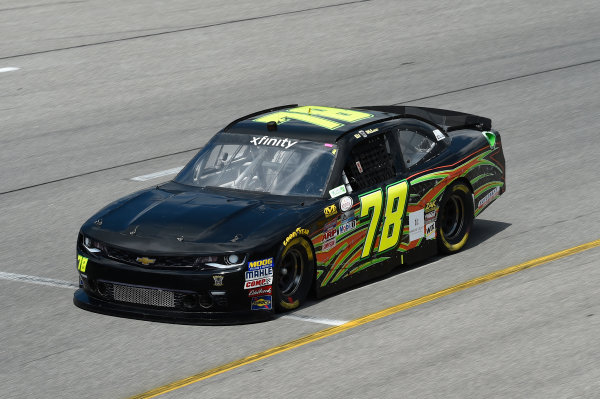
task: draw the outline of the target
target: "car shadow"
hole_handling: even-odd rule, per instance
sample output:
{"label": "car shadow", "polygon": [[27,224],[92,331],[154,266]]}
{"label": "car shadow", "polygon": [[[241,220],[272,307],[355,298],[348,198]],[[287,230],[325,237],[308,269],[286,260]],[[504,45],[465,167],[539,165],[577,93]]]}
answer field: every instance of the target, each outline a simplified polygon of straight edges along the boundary
{"label": "car shadow", "polygon": [[[438,254],[418,263],[409,266],[399,267],[384,276],[378,277],[368,281],[332,294],[316,300],[314,296],[307,299],[302,307],[296,310],[277,315],[276,318],[289,314],[293,315],[297,311],[300,313],[314,305],[319,303],[322,299],[335,296],[339,294],[351,291],[371,284],[375,282],[382,281],[411,270],[426,266],[431,263],[441,259],[446,256]],[[471,248],[473,248],[486,241],[508,228],[512,224],[493,220],[480,219],[476,219],[473,223],[470,236],[467,243],[462,251],[467,251]]]}

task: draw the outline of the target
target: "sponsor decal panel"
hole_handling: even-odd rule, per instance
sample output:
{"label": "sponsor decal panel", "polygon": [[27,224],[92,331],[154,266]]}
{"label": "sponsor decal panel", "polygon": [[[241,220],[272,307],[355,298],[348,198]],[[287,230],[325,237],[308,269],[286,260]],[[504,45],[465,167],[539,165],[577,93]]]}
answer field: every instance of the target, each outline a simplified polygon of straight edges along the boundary
{"label": "sponsor decal panel", "polygon": [[424,209],[425,212],[428,213],[432,211],[437,209],[437,207],[435,203],[435,201],[432,201],[427,203]]}
{"label": "sponsor decal panel", "polygon": [[445,139],[445,137],[443,133],[440,130],[436,129],[432,131],[433,132],[435,136],[437,141],[440,141]]}
{"label": "sponsor decal panel", "polygon": [[245,272],[245,279],[246,281],[255,280],[268,277],[272,277],[273,275],[273,268],[271,267],[266,267],[268,268],[263,268],[255,270],[252,270]]}
{"label": "sponsor decal panel", "polygon": [[261,287],[252,289],[248,292],[248,296],[250,297],[267,295],[271,295],[272,293],[272,286],[264,286],[266,287]]}
{"label": "sponsor decal panel", "polygon": [[324,232],[323,241],[328,240],[334,238],[337,234],[337,229],[334,227]]}
{"label": "sponsor decal panel", "polygon": [[261,259],[263,260],[252,261],[248,262],[248,271],[245,272],[245,278],[244,289],[251,289],[265,286],[272,285],[273,275],[273,258]]}
{"label": "sponsor decal panel", "polygon": [[328,251],[336,245],[336,241],[335,236],[334,238],[327,241],[324,241],[322,245],[322,251]]}
{"label": "sponsor decal panel", "polygon": [[330,217],[337,214],[337,208],[335,204],[333,204],[325,208],[324,209],[324,213],[325,217]]}
{"label": "sponsor decal panel", "polygon": [[432,210],[434,211],[428,212],[425,214],[424,219],[425,224],[427,224],[435,222],[437,219],[437,210]]}
{"label": "sponsor decal panel", "polygon": [[354,203],[352,197],[348,196],[345,196],[340,199],[340,208],[342,212],[345,212],[351,209]]}
{"label": "sponsor decal panel", "polygon": [[340,235],[353,230],[356,226],[356,221],[355,219],[351,219],[343,223],[338,227],[337,234]]}
{"label": "sponsor decal panel", "polygon": [[340,185],[328,191],[332,199],[333,198],[346,194],[346,189],[345,185]]}
{"label": "sponsor decal panel", "polygon": [[486,205],[490,202],[498,195],[500,191],[500,187],[495,187],[494,189],[490,191],[487,195],[478,202],[478,209],[481,208]]}
{"label": "sponsor decal panel", "polygon": [[409,241],[413,241],[424,237],[424,210],[420,208],[420,210],[413,212],[409,214]]}
{"label": "sponsor decal panel", "polygon": [[427,224],[426,223],[425,232],[427,241],[428,240],[432,240],[436,238],[436,231],[435,222]]}
{"label": "sponsor decal panel", "polygon": [[264,286],[268,286],[272,285],[273,278],[272,277],[268,277],[266,278],[262,278],[254,280],[246,281],[244,284],[244,289],[251,289],[260,287]]}
{"label": "sponsor decal panel", "polygon": [[272,296],[270,295],[265,295],[267,296],[262,296],[252,297],[251,302],[251,310],[271,310],[272,308]]}
{"label": "sponsor decal panel", "polygon": [[254,261],[249,261],[248,264],[248,269],[249,271],[262,269],[268,268],[272,268],[273,264],[273,257],[265,259]]}

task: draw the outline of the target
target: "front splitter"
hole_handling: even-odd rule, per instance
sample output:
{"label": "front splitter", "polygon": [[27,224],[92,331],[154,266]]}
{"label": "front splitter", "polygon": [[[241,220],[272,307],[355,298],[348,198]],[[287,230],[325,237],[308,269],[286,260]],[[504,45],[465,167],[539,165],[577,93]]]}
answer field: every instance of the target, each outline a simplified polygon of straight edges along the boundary
{"label": "front splitter", "polygon": [[243,312],[205,312],[181,311],[166,309],[162,309],[146,308],[119,303],[105,301],[88,295],[84,290],[80,288],[74,294],[73,302],[79,308],[97,313],[115,316],[135,319],[177,324],[200,325],[231,325],[261,322],[273,319],[274,315],[274,311],[262,310]]}

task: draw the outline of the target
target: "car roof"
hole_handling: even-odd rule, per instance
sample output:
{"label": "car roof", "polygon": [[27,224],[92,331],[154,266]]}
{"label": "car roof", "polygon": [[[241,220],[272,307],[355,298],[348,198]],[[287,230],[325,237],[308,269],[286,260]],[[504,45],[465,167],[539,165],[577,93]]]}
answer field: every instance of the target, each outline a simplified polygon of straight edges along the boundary
{"label": "car roof", "polygon": [[336,108],[338,107],[286,105],[257,112],[237,119],[222,130],[227,132],[267,136],[271,135],[282,136],[304,140],[323,141],[336,141],[345,134],[360,127],[397,117],[397,113],[386,112],[377,110],[352,108]]}

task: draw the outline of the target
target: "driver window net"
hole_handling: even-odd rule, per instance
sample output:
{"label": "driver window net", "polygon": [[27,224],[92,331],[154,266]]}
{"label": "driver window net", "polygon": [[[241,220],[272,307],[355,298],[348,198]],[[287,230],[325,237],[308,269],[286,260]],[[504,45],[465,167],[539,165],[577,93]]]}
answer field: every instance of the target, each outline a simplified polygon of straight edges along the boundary
{"label": "driver window net", "polygon": [[368,138],[356,146],[352,151],[350,159],[344,170],[354,191],[378,185],[386,180],[395,177],[395,170],[388,142],[385,135],[381,134],[376,136]]}

